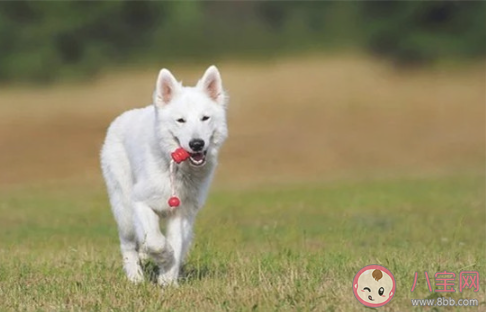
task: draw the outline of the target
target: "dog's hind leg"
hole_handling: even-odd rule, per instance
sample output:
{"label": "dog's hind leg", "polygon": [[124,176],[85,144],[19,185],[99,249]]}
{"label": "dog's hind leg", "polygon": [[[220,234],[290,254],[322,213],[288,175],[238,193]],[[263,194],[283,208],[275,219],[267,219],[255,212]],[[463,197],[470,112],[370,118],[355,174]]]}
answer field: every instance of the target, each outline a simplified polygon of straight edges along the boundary
{"label": "dog's hind leg", "polygon": [[133,215],[131,207],[129,205],[129,201],[125,194],[120,191],[111,195],[111,199],[113,212],[118,225],[118,230],[120,242],[120,247],[123,260],[123,267],[128,279],[135,283],[143,282],[143,271],[140,264],[138,249],[133,219]]}
{"label": "dog's hind leg", "polygon": [[118,226],[118,232],[120,241],[120,245],[123,261],[124,270],[129,280],[136,283],[143,281],[143,272],[140,263],[138,252],[138,248],[133,221],[133,214],[126,194],[119,189],[110,191],[110,200],[114,216]]}
{"label": "dog's hind leg", "polygon": [[139,283],[144,280],[143,273],[140,263],[139,255],[137,249],[137,245],[135,240],[122,238],[121,234],[120,236],[121,246],[121,250],[123,259],[124,269],[129,280],[135,283]]}
{"label": "dog's hind leg", "polygon": [[143,281],[143,272],[140,264],[138,252],[138,247],[133,219],[133,211],[130,204],[131,184],[128,161],[121,147],[117,149],[118,145],[111,145],[104,148],[102,152],[102,167],[107,186],[112,211],[118,226],[118,230],[124,270],[129,280],[136,283]]}
{"label": "dog's hind leg", "polygon": [[141,247],[140,253],[145,253],[153,259],[159,268],[159,274],[162,274],[173,265],[174,259],[173,250],[160,230],[159,217],[149,206],[142,202],[136,202],[133,204],[134,212],[134,218],[137,237]]}

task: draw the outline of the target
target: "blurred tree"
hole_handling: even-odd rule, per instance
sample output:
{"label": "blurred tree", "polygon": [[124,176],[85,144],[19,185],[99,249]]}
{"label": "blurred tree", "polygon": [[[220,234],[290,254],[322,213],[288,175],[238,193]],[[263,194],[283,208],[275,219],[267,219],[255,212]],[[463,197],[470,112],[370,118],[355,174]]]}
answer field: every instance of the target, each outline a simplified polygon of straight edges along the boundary
{"label": "blurred tree", "polygon": [[187,1],[171,2],[143,1],[69,1],[61,2],[12,1],[0,3],[0,81],[27,81],[47,82],[60,78],[89,76],[96,73],[101,67],[125,63],[152,62],[191,58],[199,60],[231,55],[235,57],[257,56],[267,56],[298,51],[348,47],[357,48],[364,47],[373,53],[404,63],[424,63],[443,58],[461,58],[484,57],[486,50],[485,20],[486,2],[443,1],[423,2],[373,1],[351,2],[305,1],[242,1],[220,2]]}
{"label": "blurred tree", "polygon": [[429,62],[439,58],[450,57],[471,57],[484,56],[486,49],[486,29],[485,24],[486,2],[446,1],[412,2],[399,2],[385,1],[379,2],[367,1],[361,3],[362,11],[361,15],[364,27],[364,34],[366,38],[366,45],[372,52],[389,57],[401,63],[420,63]]}

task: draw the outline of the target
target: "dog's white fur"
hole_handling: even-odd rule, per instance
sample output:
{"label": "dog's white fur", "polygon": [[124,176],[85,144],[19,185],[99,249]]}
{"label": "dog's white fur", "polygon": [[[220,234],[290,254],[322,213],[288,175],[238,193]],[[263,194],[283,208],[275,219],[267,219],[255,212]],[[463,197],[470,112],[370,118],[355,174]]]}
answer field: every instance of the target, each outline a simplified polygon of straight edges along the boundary
{"label": "dog's white fur", "polygon": [[[215,66],[210,66],[195,87],[183,87],[167,69],[162,69],[158,76],[153,97],[153,105],[125,112],[113,121],[109,128],[101,153],[101,164],[108,191],[112,211],[117,222],[125,272],[129,280],[140,283],[144,279],[140,261],[147,257],[152,257],[159,267],[158,283],[161,285],[176,284],[182,263],[191,243],[193,232],[193,224],[197,213],[204,205],[217,161],[218,150],[227,137],[226,110],[227,99],[219,72]],[[188,160],[176,166],[174,181],[176,192],[182,203],[173,212],[167,203],[171,195],[169,166],[172,152],[180,146],[192,153],[189,143],[192,139],[202,139],[206,143],[203,150],[207,152],[204,165],[196,166]],[[163,217],[167,219],[166,237],[161,232],[158,220]]]}

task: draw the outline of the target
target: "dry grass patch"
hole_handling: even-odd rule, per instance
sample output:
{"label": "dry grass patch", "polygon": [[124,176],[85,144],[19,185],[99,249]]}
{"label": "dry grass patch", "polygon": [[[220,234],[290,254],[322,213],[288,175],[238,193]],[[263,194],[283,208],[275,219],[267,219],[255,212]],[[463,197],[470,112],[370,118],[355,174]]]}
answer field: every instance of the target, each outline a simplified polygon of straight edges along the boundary
{"label": "dry grass patch", "polygon": [[[313,57],[302,59],[281,59],[270,63],[244,64],[228,62],[219,65],[232,100],[229,112],[230,138],[222,153],[221,165],[216,182],[220,185],[237,185],[274,182],[319,180],[340,177],[351,177],[404,174],[447,173],[465,170],[484,170],[484,146],[485,86],[484,65],[463,69],[399,72],[367,58],[351,56],[336,57]],[[107,74],[95,81],[79,85],[59,85],[43,89],[37,88],[5,87],[1,90],[0,109],[2,120],[0,127],[0,165],[3,169],[0,184],[31,182],[63,178],[82,179],[92,177],[99,178],[98,152],[109,122],[122,111],[149,104],[158,67],[151,70],[131,71]],[[176,66],[171,69],[176,76],[188,83],[194,83],[204,69]]]}

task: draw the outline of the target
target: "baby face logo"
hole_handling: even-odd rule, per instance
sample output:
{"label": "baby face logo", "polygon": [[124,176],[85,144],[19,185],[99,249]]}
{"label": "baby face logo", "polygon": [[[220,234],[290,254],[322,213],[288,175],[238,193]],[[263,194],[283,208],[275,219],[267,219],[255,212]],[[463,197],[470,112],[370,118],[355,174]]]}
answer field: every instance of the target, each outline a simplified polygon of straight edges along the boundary
{"label": "baby face logo", "polygon": [[393,276],[389,270],[382,266],[376,265],[368,265],[360,270],[356,275],[353,281],[353,291],[357,300],[364,305],[370,307],[379,307],[384,305],[391,301],[395,293],[395,281]]}

